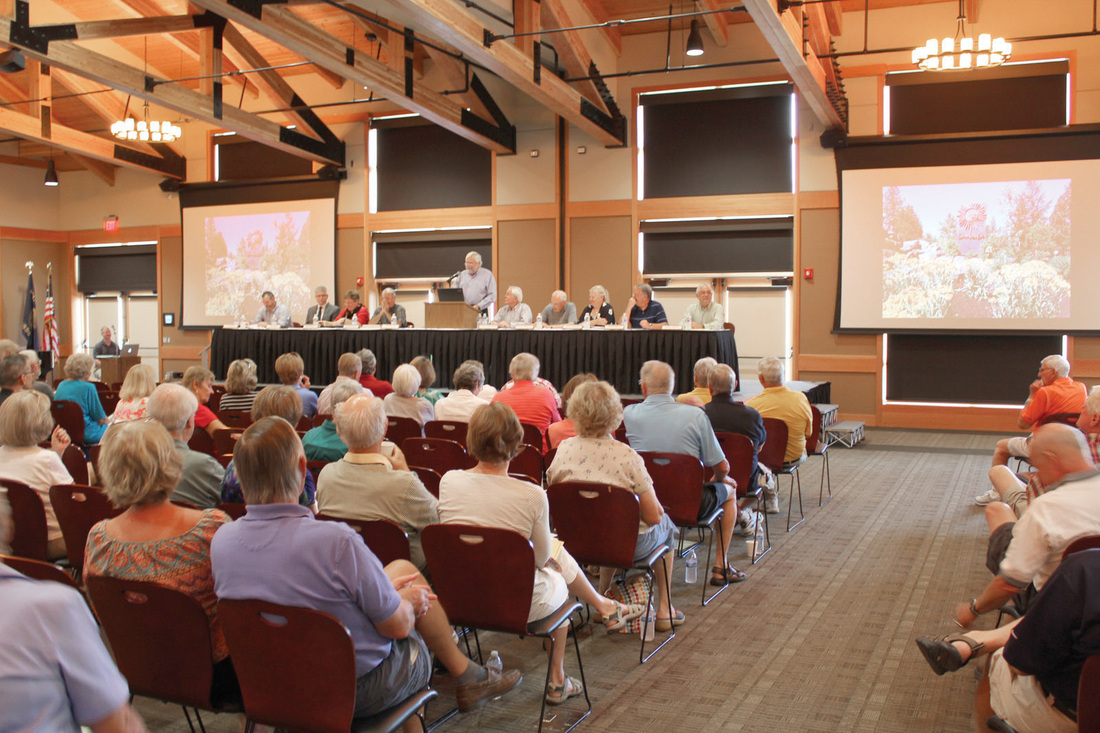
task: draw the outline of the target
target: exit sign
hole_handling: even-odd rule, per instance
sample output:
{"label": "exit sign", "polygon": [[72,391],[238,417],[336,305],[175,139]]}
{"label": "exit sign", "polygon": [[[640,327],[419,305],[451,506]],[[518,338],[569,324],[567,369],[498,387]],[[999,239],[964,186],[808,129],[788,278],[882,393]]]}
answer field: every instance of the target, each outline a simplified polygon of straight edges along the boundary
{"label": "exit sign", "polygon": [[109,216],[104,219],[103,226],[103,230],[106,232],[117,232],[119,229],[119,220],[117,216]]}

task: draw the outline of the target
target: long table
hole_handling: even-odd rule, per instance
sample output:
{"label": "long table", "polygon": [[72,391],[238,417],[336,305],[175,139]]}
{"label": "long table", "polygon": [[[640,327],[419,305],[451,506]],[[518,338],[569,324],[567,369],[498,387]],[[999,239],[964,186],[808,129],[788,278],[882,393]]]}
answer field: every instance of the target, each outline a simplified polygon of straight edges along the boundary
{"label": "long table", "polygon": [[610,382],[622,394],[639,393],[638,375],[643,362],[655,359],[671,363],[677,375],[677,389],[691,391],[693,362],[706,355],[736,367],[738,349],[730,331],[676,330],[644,331],[542,329],[538,330],[366,329],[214,329],[210,365],[217,378],[224,378],[229,364],[236,359],[250,357],[258,364],[259,382],[278,382],[273,366],[278,355],[293,351],[303,356],[305,371],[313,383],[324,384],[335,380],[338,357],[343,353],[369,347],[378,358],[377,376],[388,380],[396,367],[421,354],[432,357],[439,387],[450,387],[453,370],[466,359],[477,359],[485,365],[487,382],[498,387],[508,380],[509,361],[516,353],[529,352],[540,358],[540,374],[560,387],[576,374],[589,371]]}

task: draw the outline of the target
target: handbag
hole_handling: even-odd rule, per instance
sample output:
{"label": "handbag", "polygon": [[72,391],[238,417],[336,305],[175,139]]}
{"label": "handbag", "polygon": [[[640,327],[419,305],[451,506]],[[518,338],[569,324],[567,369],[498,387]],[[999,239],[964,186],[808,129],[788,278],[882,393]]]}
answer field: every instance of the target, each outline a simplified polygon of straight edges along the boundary
{"label": "handbag", "polygon": [[[648,607],[649,601],[649,579],[645,574],[639,574],[624,581],[618,581],[614,582],[608,592],[609,597],[627,605],[636,604]],[[625,623],[618,633],[627,634],[640,634],[645,615],[644,615]]]}

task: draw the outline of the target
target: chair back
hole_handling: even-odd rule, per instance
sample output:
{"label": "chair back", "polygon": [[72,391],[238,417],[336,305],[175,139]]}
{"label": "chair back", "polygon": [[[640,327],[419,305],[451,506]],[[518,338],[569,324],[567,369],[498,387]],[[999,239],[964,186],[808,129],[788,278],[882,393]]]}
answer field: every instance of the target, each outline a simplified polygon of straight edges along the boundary
{"label": "chair back", "polygon": [[112,415],[115,411],[120,400],[119,391],[109,390],[107,391],[100,391],[99,395],[101,403],[105,412],[108,416]]}
{"label": "chair back", "polygon": [[810,406],[812,414],[812,428],[811,433],[806,436],[806,450],[808,454],[818,454],[818,444],[820,440],[823,426],[823,418],[821,412],[816,406],[811,404]]}
{"label": "chair back", "polygon": [[85,579],[90,599],[107,638],[120,671],[127,680],[132,694],[146,696],[186,706],[209,709],[213,669],[211,637],[206,613],[198,600],[178,590],[148,582],[93,575]]}
{"label": "chair back", "polygon": [[633,568],[639,525],[640,507],[636,496],[630,490],[606,484],[585,482],[563,482],[550,485],[547,490],[552,522],[558,536],[579,564],[592,564],[615,568]]}
{"label": "chair back", "polygon": [[217,455],[213,440],[209,433],[205,429],[196,427],[193,431],[192,435],[188,443],[188,447],[195,452],[205,453],[212,456]]}
{"label": "chair back", "polygon": [[100,521],[118,516],[124,510],[116,509],[111,505],[102,489],[84,485],[55,485],[49,489],[50,500],[64,538],[70,563],[76,572],[82,573],[86,541],[91,528]]}
{"label": "chair back", "polygon": [[730,467],[729,473],[737,483],[736,495],[740,498],[745,496],[752,481],[752,466],[754,447],[751,439],[742,434],[723,432],[715,432],[716,437]]}
{"label": "chair back", "polygon": [[408,536],[402,528],[393,522],[382,520],[364,520],[328,515],[318,512],[316,519],[324,521],[333,521],[345,523],[359,534],[373,554],[375,554],[384,566],[398,559],[411,560],[410,546]]}
{"label": "chair back", "polygon": [[525,444],[518,455],[509,463],[508,474],[518,474],[530,479],[533,483],[542,486],[544,467],[543,456],[539,447],[531,444]]}
{"label": "chair back", "polygon": [[628,441],[625,425],[624,423],[620,423],[620,425],[615,429],[613,433],[613,437],[618,441],[625,444],[629,445],[629,439]]}
{"label": "chair back", "polygon": [[331,462],[330,461],[320,460],[307,460],[307,469],[312,473],[315,485],[318,482],[320,472]]}
{"label": "chair back", "polygon": [[433,582],[434,589],[452,624],[516,634],[526,636],[533,591],[535,571],[534,553],[530,540],[511,530],[456,524],[438,524],[425,527],[421,534],[421,542]]}
{"label": "chair back", "polygon": [[98,394],[102,395],[105,392],[110,391],[110,387],[107,383],[100,381],[89,380],[92,385],[96,388]]}
{"label": "chair back", "polygon": [[217,456],[231,456],[235,449],[236,444],[243,432],[245,428],[233,427],[215,430],[213,438],[214,449]]}
{"label": "chair back", "polygon": [[75,402],[67,400],[54,400],[51,404],[51,412],[55,422],[67,432],[73,444],[83,447],[85,443],[84,428],[84,416],[81,407]]}
{"label": "chair back", "polygon": [[218,607],[219,616],[238,678],[248,719],[262,725],[322,733],[346,733],[351,729],[355,700],[356,667],[353,642],[347,628],[331,615],[311,609],[287,606],[262,601],[220,599]]}
{"label": "chair back", "polygon": [[61,457],[63,464],[73,480],[73,483],[88,485],[89,481],[89,475],[87,458],[81,449],[73,444],[69,444],[66,448]]}
{"label": "chair back", "polygon": [[0,561],[24,575],[35,580],[57,582],[70,587],[80,592],[83,597],[83,591],[69,573],[52,563],[29,558],[4,555],[0,555]]}
{"label": "chair back", "polygon": [[451,470],[462,470],[473,467],[477,462],[470,457],[459,443],[449,440],[434,438],[422,438],[415,437],[406,439],[401,443],[401,448],[410,467],[414,466],[429,468],[442,475]]}
{"label": "chair back", "polygon": [[231,519],[236,520],[245,515],[248,506],[244,503],[236,502],[222,502],[217,505],[217,508],[229,515]]}
{"label": "chair back", "polygon": [[679,526],[695,526],[698,522],[698,517],[702,498],[705,470],[698,458],[686,454],[659,452],[640,452],[649,474],[653,481],[657,497],[673,522]]}
{"label": "chair back", "polygon": [[96,483],[93,485],[100,486],[103,484],[99,474],[99,461],[101,449],[101,445],[97,443],[86,447],[88,461],[92,467],[92,471],[95,476]]}
{"label": "chair back", "polygon": [[1052,423],[1064,423],[1075,427],[1080,416],[1080,412],[1062,412],[1049,415],[1040,420],[1040,425]]}
{"label": "chair back", "polygon": [[216,414],[219,412],[221,396],[226,393],[224,387],[217,385],[213,385],[213,390],[206,404],[209,409]]}
{"label": "chair back", "polygon": [[521,423],[523,434],[523,438],[522,442],[528,445],[537,446],[541,451],[546,444],[544,438],[542,431],[536,426],[526,423]]}
{"label": "chair back", "polygon": [[38,493],[25,484],[14,480],[0,479],[0,487],[5,488],[11,509],[14,526],[14,533],[10,543],[12,555],[44,562],[47,558],[47,547],[48,543],[46,517],[44,505]]}
{"label": "chair back", "polygon": [[219,420],[229,428],[235,428],[241,431],[251,425],[252,420],[250,411],[238,410],[220,410],[218,413]]}
{"label": "chair back", "polygon": [[331,414],[323,414],[319,413],[313,416],[312,423],[312,427],[318,427],[322,425],[326,420],[331,420],[334,416]]}
{"label": "chair back", "polygon": [[1089,535],[1091,536],[1080,537],[1069,544],[1064,551],[1061,559],[1064,560],[1072,554],[1089,549],[1100,548],[1100,535]]}
{"label": "chair back", "polygon": [[117,382],[113,382],[110,384],[110,388],[112,391],[119,392],[121,391],[124,382],[119,381]]}
{"label": "chair back", "polygon": [[407,417],[387,416],[387,429],[385,437],[392,442],[398,445],[403,445],[404,441],[409,438],[418,438],[423,437],[423,433],[421,425],[415,420]]}
{"label": "chair back", "polygon": [[410,470],[416,474],[429,492],[438,499],[439,497],[439,487],[441,475],[433,469],[416,466],[410,466]]}
{"label": "chair back", "polygon": [[788,438],[788,426],[780,419],[764,417],[763,422],[767,435],[765,441],[758,454],[758,462],[763,464],[772,471],[777,473],[782,471]]}
{"label": "chair back", "polygon": [[299,420],[296,426],[296,430],[302,433],[307,432],[313,428],[313,422],[311,417],[303,415]]}
{"label": "chair back", "polygon": [[1093,654],[1085,660],[1079,679],[1077,710],[1077,721],[1079,733],[1100,733],[1100,655]]}
{"label": "chair back", "polygon": [[468,423],[466,422],[446,420],[436,420],[425,423],[424,428],[424,433],[425,437],[446,439],[456,441],[465,448],[467,443]]}

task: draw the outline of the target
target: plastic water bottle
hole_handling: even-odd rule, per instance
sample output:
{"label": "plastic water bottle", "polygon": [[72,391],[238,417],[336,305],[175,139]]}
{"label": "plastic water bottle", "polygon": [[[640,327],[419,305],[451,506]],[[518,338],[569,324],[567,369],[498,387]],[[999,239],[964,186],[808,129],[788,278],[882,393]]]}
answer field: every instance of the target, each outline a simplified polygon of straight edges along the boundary
{"label": "plastic water bottle", "polygon": [[692,329],[692,320],[690,314],[685,314],[682,324],[682,329],[686,331]]}
{"label": "plastic water bottle", "polygon": [[622,327],[625,329],[629,329],[630,327],[629,315],[626,313],[624,313],[621,320]]}
{"label": "plastic water bottle", "polygon": [[656,613],[653,606],[653,601],[651,596],[643,621],[642,630],[645,641],[653,641],[655,638]]}
{"label": "plastic water bottle", "polygon": [[543,329],[543,319],[541,313],[536,316],[535,327],[537,329]]}
{"label": "plastic water bottle", "polygon": [[697,575],[698,561],[697,554],[693,548],[686,557],[685,566],[685,583],[689,585],[694,585],[697,581]]}
{"label": "plastic water bottle", "polygon": [[395,314],[391,314],[390,319],[390,325],[395,327],[398,325],[398,321]]}
{"label": "plastic water bottle", "polygon": [[591,326],[591,317],[590,313],[586,312],[584,316],[583,327],[585,329],[589,329]]}
{"label": "plastic water bottle", "polygon": [[315,311],[314,319],[314,323],[319,324],[321,317],[321,307],[319,306]]}
{"label": "plastic water bottle", "polygon": [[491,680],[499,679],[501,677],[503,670],[503,664],[497,650],[492,650],[490,656],[485,665]]}

